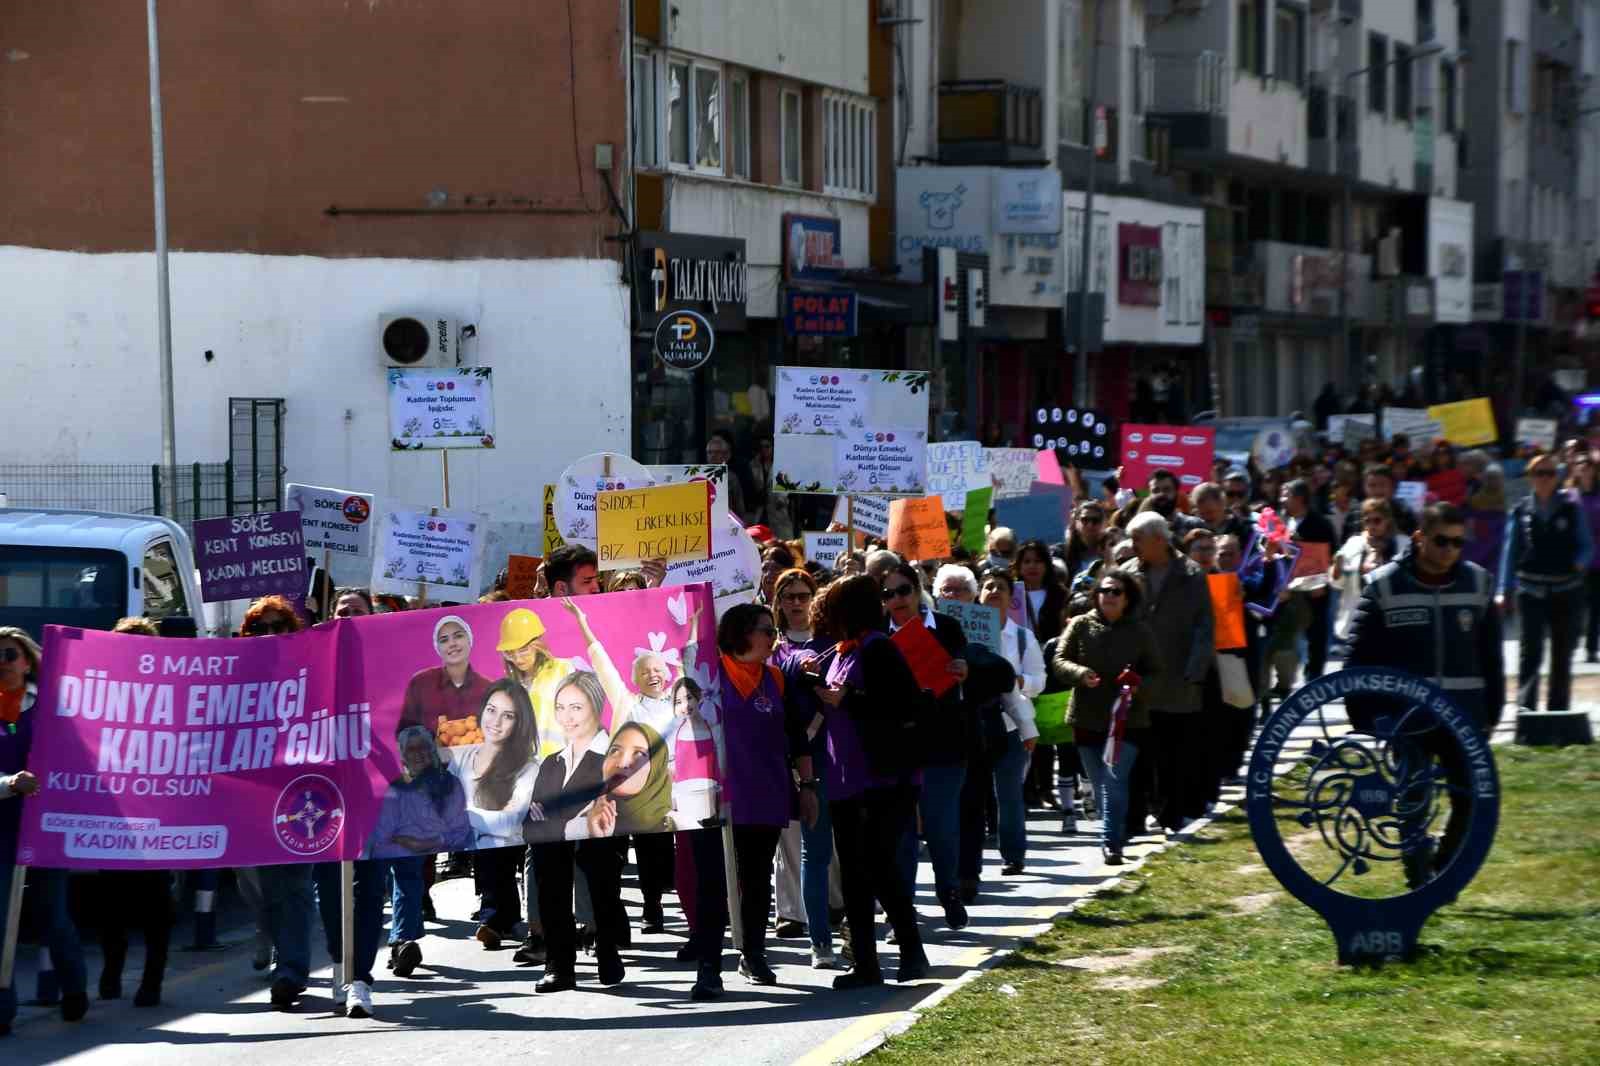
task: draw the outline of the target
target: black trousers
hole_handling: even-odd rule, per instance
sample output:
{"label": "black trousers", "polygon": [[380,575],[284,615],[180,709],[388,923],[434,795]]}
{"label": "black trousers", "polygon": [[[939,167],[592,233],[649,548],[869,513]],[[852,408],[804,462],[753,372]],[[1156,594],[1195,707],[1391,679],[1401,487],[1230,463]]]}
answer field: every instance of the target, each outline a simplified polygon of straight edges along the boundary
{"label": "black trousers", "polygon": [[1518,591],[1517,608],[1521,625],[1518,704],[1533,711],[1538,709],[1541,670],[1547,636],[1550,647],[1550,681],[1545,705],[1547,710],[1570,710],[1571,667],[1578,640],[1584,593],[1582,589],[1536,597]]}
{"label": "black trousers", "polygon": [[1141,752],[1138,762],[1147,762],[1153,774],[1153,792],[1156,817],[1161,825],[1172,831],[1182,828],[1184,822],[1204,814],[1212,766],[1206,756],[1205,730],[1207,719],[1203,712],[1183,713],[1152,711],[1150,736],[1153,752],[1148,761]]}
{"label": "black trousers", "polygon": [[1329,647],[1331,614],[1331,597],[1325,593],[1321,596],[1307,598],[1310,609],[1310,622],[1305,634],[1308,648],[1305,670],[1305,681],[1319,678],[1325,671]]}
{"label": "black trousers", "polygon": [[898,864],[903,838],[913,829],[919,790],[913,785],[869,789],[857,797],[830,803],[830,812],[839,859],[841,884],[850,931],[855,970],[864,974],[878,974],[874,899],[881,905],[896,935],[902,959],[922,954],[922,941],[916,915]]}
{"label": "black trousers", "polygon": [[117,981],[121,979],[129,944],[127,932],[131,925],[142,930],[146,949],[142,984],[159,988],[163,979],[169,952],[171,932],[175,919],[170,876],[166,871],[119,870],[102,872],[98,875],[101,898],[106,904],[101,917],[101,942],[104,958],[103,974],[107,980]]}
{"label": "black trousers", "polygon": [[675,865],[673,834],[669,833],[637,834],[631,838],[641,894],[646,905],[660,905],[663,894],[673,888]]}
{"label": "black trousers", "polygon": [[959,802],[959,835],[957,877],[963,881],[980,879],[983,862],[984,843],[987,830],[989,808],[994,805],[993,764],[987,752],[980,748],[970,753]]}
{"label": "black trousers", "polygon": [[596,956],[601,961],[616,960],[626,920],[619,892],[626,841],[608,838],[532,845],[541,919],[544,926],[547,957],[547,973],[572,974],[576,961],[576,924],[573,911],[574,864],[585,873],[595,918]]}
{"label": "black trousers", "polygon": [[[732,829],[735,867],[740,889],[744,955],[764,959],[767,924],[771,903],[774,858],[782,831],[779,827],[734,825]],[[719,827],[690,831],[696,875],[696,914],[692,938],[700,968],[720,969],[723,939],[729,916],[722,831]]]}
{"label": "black trousers", "polygon": [[1585,581],[1586,652],[1589,658],[1593,659],[1600,654],[1600,569],[1591,569],[1586,572]]}
{"label": "black trousers", "polygon": [[482,923],[504,936],[513,935],[522,911],[516,880],[517,871],[522,867],[524,848],[519,845],[479,850],[472,853],[474,879],[485,913]]}

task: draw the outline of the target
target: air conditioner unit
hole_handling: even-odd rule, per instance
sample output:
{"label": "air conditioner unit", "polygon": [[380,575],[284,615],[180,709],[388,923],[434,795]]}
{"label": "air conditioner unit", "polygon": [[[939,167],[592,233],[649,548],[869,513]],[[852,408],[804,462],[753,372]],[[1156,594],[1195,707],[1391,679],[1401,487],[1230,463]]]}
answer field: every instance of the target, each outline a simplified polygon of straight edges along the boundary
{"label": "air conditioner unit", "polygon": [[385,313],[379,316],[380,355],[385,368],[440,368],[457,366],[459,362],[458,348],[459,330],[456,321],[443,315],[426,312]]}

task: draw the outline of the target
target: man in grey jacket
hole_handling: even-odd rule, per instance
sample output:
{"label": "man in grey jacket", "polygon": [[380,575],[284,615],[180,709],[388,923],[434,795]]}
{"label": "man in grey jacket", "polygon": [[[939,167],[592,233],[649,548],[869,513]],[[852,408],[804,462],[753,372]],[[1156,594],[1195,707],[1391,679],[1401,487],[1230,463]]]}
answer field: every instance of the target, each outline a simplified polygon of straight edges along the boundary
{"label": "man in grey jacket", "polygon": [[1209,793],[1207,724],[1202,713],[1203,686],[1214,660],[1214,620],[1207,577],[1197,564],[1171,547],[1169,523],[1159,513],[1145,512],[1135,516],[1127,528],[1137,555],[1122,567],[1140,578],[1145,588],[1141,616],[1152,632],[1164,668],[1142,682],[1151,712],[1152,757],[1140,760],[1153,774],[1152,789],[1159,823],[1170,831],[1180,830],[1186,822],[1203,814]]}

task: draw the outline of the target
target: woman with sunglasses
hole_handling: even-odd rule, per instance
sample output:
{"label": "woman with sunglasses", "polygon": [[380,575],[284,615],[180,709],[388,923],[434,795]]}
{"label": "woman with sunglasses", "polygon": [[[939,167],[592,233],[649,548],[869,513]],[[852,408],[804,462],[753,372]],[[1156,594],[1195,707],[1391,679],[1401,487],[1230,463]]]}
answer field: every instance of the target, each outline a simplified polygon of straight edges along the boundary
{"label": "woman with sunglasses", "polygon": [[1352,620],[1362,591],[1379,568],[1398,557],[1404,542],[1395,529],[1392,508],[1388,501],[1370,498],[1361,504],[1362,534],[1348,539],[1335,555],[1329,577],[1340,592],[1338,613],[1334,623],[1334,636],[1341,644],[1348,639]]}
{"label": "woman with sunglasses", "polygon": [[[15,865],[23,803],[40,789],[40,780],[25,768],[32,744],[33,718],[41,660],[40,646],[21,628],[0,626],[0,900],[9,900],[15,877],[22,876]],[[28,872],[29,887],[40,897],[45,923],[44,937],[61,989],[61,1013],[64,1021],[79,1022],[88,1010],[87,977],[82,946],[68,910],[66,872],[36,868]],[[15,982],[0,988],[0,1037],[9,1034],[16,1012]]]}
{"label": "woman with sunglasses", "polygon": [[[1596,465],[1595,454],[1585,447],[1573,455],[1568,465],[1567,492],[1584,512],[1592,540],[1600,539],[1600,468]],[[1600,551],[1591,558],[1584,576],[1585,631],[1586,661],[1592,664],[1600,660]]]}
{"label": "woman with sunglasses", "polygon": [[1547,632],[1551,648],[1550,677],[1546,710],[1570,710],[1571,661],[1576,648],[1584,599],[1585,575],[1594,557],[1594,542],[1585,512],[1569,495],[1558,491],[1558,457],[1549,453],[1533,456],[1526,468],[1534,491],[1515,506],[1509,516],[1500,567],[1497,602],[1504,614],[1521,613],[1518,706],[1536,711]]}
{"label": "woman with sunglasses", "polygon": [[[975,898],[977,886],[959,884],[961,812],[960,799],[967,772],[968,755],[981,744],[976,707],[961,686],[969,676],[965,634],[959,622],[926,606],[922,600],[920,572],[915,566],[899,562],[883,576],[880,588],[890,636],[907,626],[923,625],[931,632],[951,658],[947,668],[959,683],[937,699],[943,728],[933,735],[924,770],[919,809],[935,878],[936,897],[944,909],[946,924],[952,929],[962,929],[967,923],[964,895],[968,887]],[[909,893],[914,889],[916,870],[916,834],[910,833],[901,845],[901,870]]]}
{"label": "woman with sunglasses", "polygon": [[1112,725],[1112,712],[1120,691],[1119,679],[1129,670],[1138,675],[1149,675],[1159,669],[1155,635],[1138,617],[1142,594],[1138,578],[1123,570],[1106,570],[1095,587],[1095,608],[1071,621],[1049,667],[1056,681],[1075,689],[1069,719],[1080,760],[1100,801],[1102,853],[1108,865],[1122,864],[1130,780],[1141,749],[1147,745],[1150,728],[1149,706],[1141,693],[1135,694],[1114,766],[1105,761],[1106,742]]}

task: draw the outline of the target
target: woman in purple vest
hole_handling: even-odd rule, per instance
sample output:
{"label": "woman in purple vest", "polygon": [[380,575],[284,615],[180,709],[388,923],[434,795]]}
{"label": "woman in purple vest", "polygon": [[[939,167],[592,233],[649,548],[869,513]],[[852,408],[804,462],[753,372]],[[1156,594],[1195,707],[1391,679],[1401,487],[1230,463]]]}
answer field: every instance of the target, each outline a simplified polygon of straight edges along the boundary
{"label": "woman in purple vest", "polygon": [[[817,803],[810,755],[805,753],[805,722],[787,712],[783,674],[769,663],[777,635],[771,612],[757,604],[741,604],[728,609],[718,624],[720,720],[726,758],[721,760],[741,898],[743,940],[740,973],[754,985],[775,985],[776,977],[766,959],[765,936],[777,842],[796,804],[791,762],[800,773],[800,813],[808,824],[816,823]],[[697,884],[697,913],[693,934],[697,945],[698,975],[690,997],[699,1001],[721,995],[721,947],[728,916],[721,828],[706,828],[691,833]]]}
{"label": "woman in purple vest", "polygon": [[900,951],[899,981],[917,980],[927,975],[928,964],[907,886],[896,860],[904,836],[913,829],[919,788],[917,773],[900,767],[892,735],[900,730],[873,728],[894,725],[898,711],[923,698],[917,680],[897,648],[882,631],[884,612],[878,582],[861,574],[835,583],[825,590],[821,613],[828,632],[844,639],[821,661],[822,683],[816,691],[825,708],[826,782],[852,946],[853,969],[833,980],[834,989],[852,989],[882,983],[876,947],[874,899],[880,903],[895,932]]}

